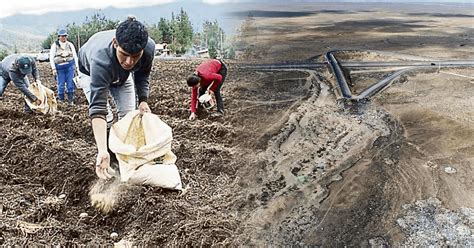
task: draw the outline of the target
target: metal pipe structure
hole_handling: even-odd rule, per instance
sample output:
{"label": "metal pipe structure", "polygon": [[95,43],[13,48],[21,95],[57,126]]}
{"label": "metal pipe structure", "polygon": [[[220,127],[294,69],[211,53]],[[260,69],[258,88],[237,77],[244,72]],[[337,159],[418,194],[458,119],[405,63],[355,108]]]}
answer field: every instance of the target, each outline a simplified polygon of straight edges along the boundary
{"label": "metal pipe structure", "polygon": [[[244,64],[237,67],[241,69],[258,70],[279,70],[286,69],[293,70],[304,69],[315,70],[327,66],[328,65],[336,78],[342,98],[349,100],[359,101],[368,99],[389,86],[392,80],[405,73],[406,72],[418,69],[454,67],[474,67],[474,60],[443,60],[421,61],[406,61],[384,62],[338,62],[334,55],[335,52],[341,52],[339,49],[325,53],[326,62],[304,63],[291,63],[269,64]],[[363,91],[358,95],[353,95],[348,85],[345,77],[342,68],[375,68],[388,67],[406,67],[373,84]]]}
{"label": "metal pipe structure", "polygon": [[239,70],[240,69],[257,70],[269,70],[288,69],[308,69],[313,70],[319,68],[323,68],[327,66],[327,63],[323,62],[321,63],[290,63],[268,64],[248,64],[238,65]]}
{"label": "metal pipe structure", "polygon": [[[348,67],[354,68],[361,67],[384,67],[407,66],[408,68],[403,69],[396,72],[374,84],[370,86],[358,95],[351,95],[351,97],[347,97],[343,94],[344,99],[357,101],[364,100],[368,99],[389,86],[393,79],[394,79],[408,71],[418,69],[449,67],[474,66],[474,61],[470,60],[460,61],[453,61],[421,61],[399,62],[384,62],[348,63],[344,63]],[[341,80],[340,76],[344,77],[344,74],[340,73],[337,73],[336,78],[341,89],[340,91],[347,90],[345,86],[347,84],[345,78]],[[330,51],[325,55],[329,62],[331,58],[337,62],[333,54],[333,53],[338,51]],[[339,67],[339,63],[331,63],[331,67]],[[333,72],[338,71],[343,71],[339,68],[334,69],[332,68]]]}
{"label": "metal pipe structure", "polygon": [[387,62],[350,62],[340,63],[342,67],[349,68],[372,67],[426,67],[459,67],[468,66],[466,67],[474,66],[474,61],[470,60],[448,61],[441,61],[437,60],[435,61],[421,61]]}
{"label": "metal pipe structure", "polygon": [[327,52],[325,56],[327,60],[329,65],[335,76],[339,86],[342,97],[346,99],[350,99],[352,98],[352,94],[350,89],[344,76],[344,74],[338,62],[332,53],[333,52]]}
{"label": "metal pipe structure", "polygon": [[[426,67],[463,67],[468,66],[466,67],[474,66],[474,61],[470,60],[450,61],[442,61],[436,60],[434,61],[417,61],[395,62],[339,62],[339,65],[344,68],[369,68],[376,67],[374,68],[385,67]],[[267,70],[290,69],[314,69],[326,67],[329,64],[326,62],[320,62],[308,63],[287,63],[265,64],[243,64],[236,66],[240,69],[259,70]]]}
{"label": "metal pipe structure", "polygon": [[368,88],[358,95],[353,97],[352,99],[354,100],[358,100],[367,99],[373,96],[384,89],[390,84],[392,80],[406,72],[414,69],[416,68],[406,68],[396,72],[376,83],[368,87]]}

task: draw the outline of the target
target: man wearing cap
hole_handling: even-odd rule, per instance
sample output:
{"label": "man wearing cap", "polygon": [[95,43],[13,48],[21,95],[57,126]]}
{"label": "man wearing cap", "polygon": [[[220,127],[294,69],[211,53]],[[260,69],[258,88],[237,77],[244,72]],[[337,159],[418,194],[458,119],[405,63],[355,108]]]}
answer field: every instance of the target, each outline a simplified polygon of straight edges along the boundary
{"label": "man wearing cap", "polygon": [[[0,97],[2,97],[5,90],[9,82],[12,81],[19,90],[32,102],[37,105],[41,105],[41,100],[39,99],[28,89],[29,85],[29,81],[27,75],[30,73],[35,81],[39,81],[38,73],[35,61],[32,57],[25,55],[16,54],[12,54],[4,58],[0,63]],[[31,110],[28,106],[25,100],[25,112],[31,112]]]}
{"label": "man wearing cap", "polygon": [[110,165],[110,156],[107,143],[107,127],[111,126],[113,120],[110,116],[107,100],[110,93],[116,104],[119,118],[123,117],[129,112],[136,109],[138,99],[138,109],[142,113],[151,111],[147,103],[149,92],[149,77],[154,56],[155,42],[149,37],[145,26],[130,16],[126,21],[120,23],[117,29],[96,33],[79,49],[79,86],[83,89],[89,104],[89,115],[91,119],[93,131],[98,150],[96,165],[96,174],[101,178],[106,179],[112,176],[106,172]]}
{"label": "man wearing cap", "polygon": [[50,51],[50,63],[53,73],[53,75],[57,77],[57,89],[58,97],[59,101],[65,101],[65,84],[67,88],[67,92],[68,100],[69,104],[74,104],[74,95],[75,85],[73,79],[74,79],[75,67],[77,71],[79,67],[77,57],[76,50],[73,44],[66,39],[68,35],[66,29],[61,29],[57,32],[58,38],[51,46]]}

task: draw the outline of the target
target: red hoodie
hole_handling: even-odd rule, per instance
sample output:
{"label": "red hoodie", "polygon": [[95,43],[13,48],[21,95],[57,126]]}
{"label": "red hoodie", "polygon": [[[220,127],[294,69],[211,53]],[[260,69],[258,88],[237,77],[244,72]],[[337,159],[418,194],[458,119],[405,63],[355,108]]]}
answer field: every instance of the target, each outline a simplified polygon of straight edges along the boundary
{"label": "red hoodie", "polygon": [[[212,82],[213,84],[210,89],[213,93],[217,88],[222,82],[222,76],[218,73],[222,66],[221,61],[214,59],[201,63],[196,69],[197,75],[201,77],[200,87],[207,88]],[[194,113],[196,112],[197,101],[198,95],[198,87],[192,87],[191,108],[191,112]]]}

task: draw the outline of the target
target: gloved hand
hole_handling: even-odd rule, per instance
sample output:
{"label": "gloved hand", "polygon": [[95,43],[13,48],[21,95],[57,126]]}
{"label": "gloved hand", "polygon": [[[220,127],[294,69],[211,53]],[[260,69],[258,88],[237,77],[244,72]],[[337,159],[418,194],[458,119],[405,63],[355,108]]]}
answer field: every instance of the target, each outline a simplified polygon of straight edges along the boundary
{"label": "gloved hand", "polygon": [[96,173],[99,178],[103,179],[107,179],[112,178],[112,175],[109,174],[107,170],[109,169],[113,170],[110,167],[110,155],[107,150],[103,151],[99,151],[97,155],[96,164]]}

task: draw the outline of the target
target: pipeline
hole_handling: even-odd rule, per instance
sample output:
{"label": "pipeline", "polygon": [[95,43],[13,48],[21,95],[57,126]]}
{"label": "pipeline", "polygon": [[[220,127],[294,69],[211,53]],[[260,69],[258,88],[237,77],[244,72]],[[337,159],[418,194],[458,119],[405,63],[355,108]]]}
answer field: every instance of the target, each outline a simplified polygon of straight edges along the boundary
{"label": "pipeline", "polygon": [[[418,69],[454,67],[474,67],[474,61],[470,60],[444,60],[422,61],[408,61],[386,62],[344,62],[340,63],[334,56],[334,52],[341,52],[341,50],[333,50],[325,54],[326,62],[304,63],[291,63],[269,64],[242,64],[237,67],[241,69],[256,70],[278,70],[287,69],[291,70],[306,69],[314,70],[328,66],[336,78],[340,91],[341,96],[345,100],[352,100],[357,101],[366,100],[388,87],[392,81],[392,80],[409,71]],[[349,87],[343,72],[342,68],[371,68],[374,67],[378,68],[383,67],[404,67],[404,68],[373,84],[363,91],[358,95],[353,95]]]}
{"label": "pipeline", "polygon": [[345,78],[342,69],[332,53],[333,52],[327,52],[325,56],[330,67],[335,76],[339,86],[342,97],[346,99],[350,99],[352,98],[352,94]]}
{"label": "pipeline", "polygon": [[372,62],[364,63],[346,63],[346,65],[353,68],[356,67],[364,67],[409,66],[394,73],[374,84],[373,84],[363,91],[358,95],[352,95],[349,87],[342,71],[341,65],[337,61],[333,53],[338,51],[329,51],[325,56],[337,80],[343,98],[347,100],[352,100],[359,101],[368,99],[389,86],[392,80],[405,73],[412,70],[423,68],[460,67],[463,66],[474,66],[474,61],[466,60],[468,61],[423,61],[401,62],[388,62],[376,63]]}

